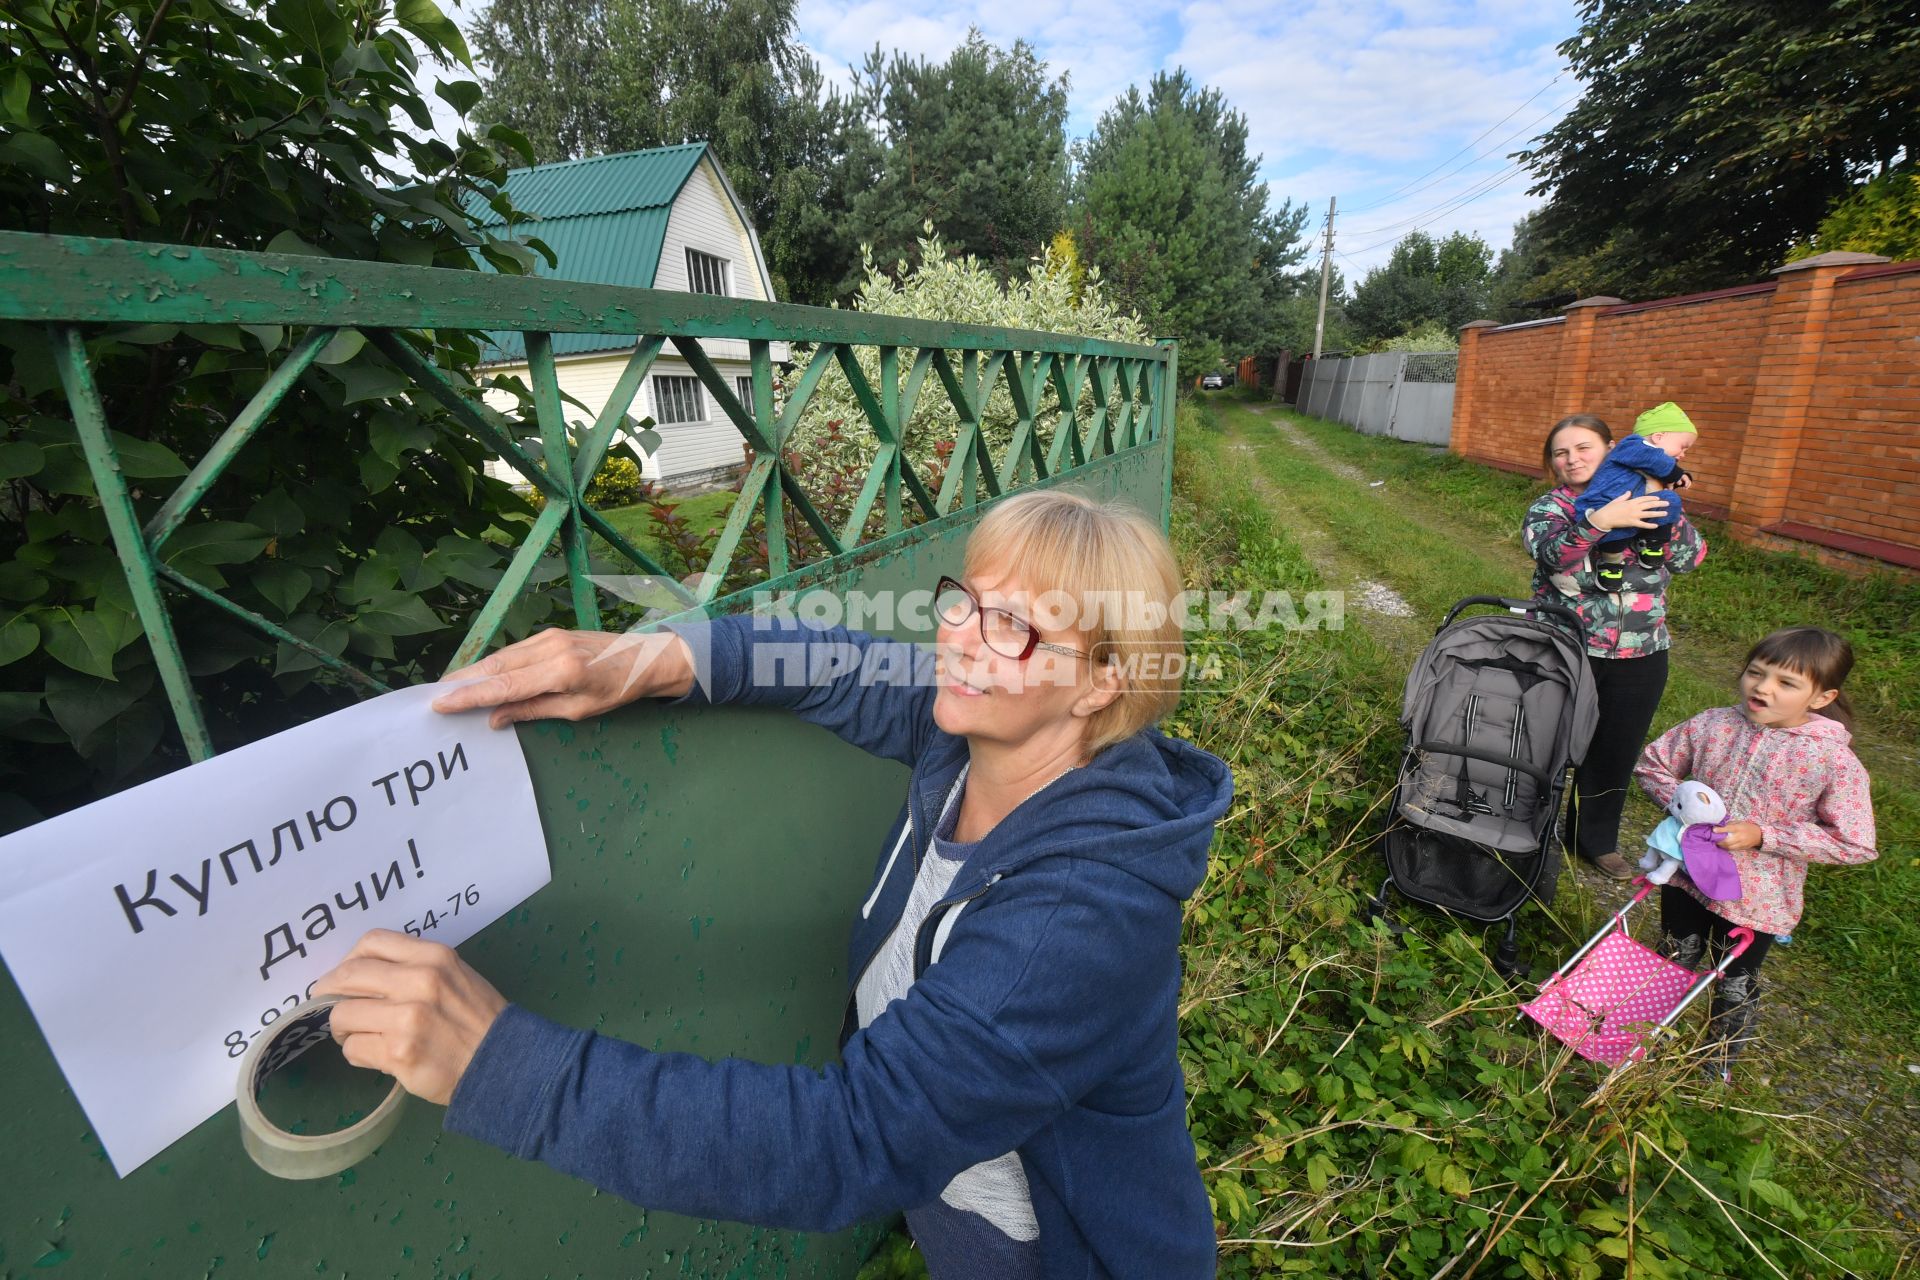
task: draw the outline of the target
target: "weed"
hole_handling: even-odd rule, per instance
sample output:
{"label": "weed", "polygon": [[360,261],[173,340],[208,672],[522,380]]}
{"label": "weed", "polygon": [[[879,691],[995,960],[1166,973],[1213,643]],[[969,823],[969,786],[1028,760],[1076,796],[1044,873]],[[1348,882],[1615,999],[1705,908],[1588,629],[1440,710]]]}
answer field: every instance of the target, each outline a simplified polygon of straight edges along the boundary
{"label": "weed", "polygon": [[[1697,1083],[1692,1045],[1683,1035],[1598,1098],[1599,1070],[1512,1022],[1518,997],[1489,965],[1483,932],[1412,912],[1399,939],[1358,909],[1377,866],[1369,845],[1398,752],[1398,655],[1362,628],[1336,632],[1233,632],[1240,665],[1232,689],[1185,703],[1166,727],[1227,758],[1236,771],[1236,803],[1218,831],[1208,882],[1187,908],[1182,1053],[1190,1088],[1190,1124],[1214,1207],[1225,1275],[1609,1277],[1893,1275],[1905,1264],[1889,1237],[1859,1226],[1831,1187],[1816,1197],[1778,1171],[1783,1120],[1730,1105]],[[1220,434],[1182,422],[1175,532],[1184,563],[1215,587],[1256,589],[1322,586],[1301,547],[1277,524]],[[1529,940],[1557,952],[1598,913],[1578,892],[1562,903],[1559,922],[1529,912]],[[1317,501],[1288,475],[1272,474],[1290,500]],[[1201,634],[1193,647],[1224,646],[1227,638]]]}

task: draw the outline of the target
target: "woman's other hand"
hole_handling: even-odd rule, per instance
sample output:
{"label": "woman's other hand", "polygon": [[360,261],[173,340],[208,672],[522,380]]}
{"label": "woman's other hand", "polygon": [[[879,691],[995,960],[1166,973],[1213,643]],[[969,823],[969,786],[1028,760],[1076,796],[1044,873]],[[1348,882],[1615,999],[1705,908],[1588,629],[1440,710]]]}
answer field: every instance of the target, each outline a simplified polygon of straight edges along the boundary
{"label": "woman's other hand", "polygon": [[1595,529],[1606,531],[1628,528],[1653,528],[1656,524],[1654,517],[1665,509],[1666,501],[1656,494],[1635,495],[1623,494],[1590,513],[1588,519]]}
{"label": "woman's other hand", "polygon": [[341,964],[314,983],[314,994],[364,997],[340,1002],[332,1009],[331,1029],[349,1063],[393,1076],[413,1095],[441,1105],[448,1104],[469,1063],[507,1001],[450,948],[386,930],[373,930],[364,935]]}
{"label": "woman's other hand", "polygon": [[1739,851],[1759,848],[1763,838],[1763,831],[1756,823],[1744,820],[1737,820],[1713,827],[1714,832],[1721,837],[1719,843],[1724,850]]}
{"label": "woman's other hand", "polygon": [[600,715],[640,697],[679,697],[692,690],[694,675],[693,653],[685,641],[671,632],[631,633],[579,632],[551,629],[512,644],[470,666],[448,673],[444,681],[473,681],[434,700],[433,709],[446,713],[493,707],[490,723],[496,729],[524,720],[556,718],[576,721]]}

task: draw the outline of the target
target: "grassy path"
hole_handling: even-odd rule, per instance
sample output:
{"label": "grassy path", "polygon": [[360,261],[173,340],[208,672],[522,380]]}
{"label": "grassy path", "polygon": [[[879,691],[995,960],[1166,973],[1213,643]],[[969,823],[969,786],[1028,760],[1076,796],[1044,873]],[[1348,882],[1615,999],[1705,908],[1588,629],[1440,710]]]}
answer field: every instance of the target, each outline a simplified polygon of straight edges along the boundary
{"label": "grassy path", "polygon": [[[1809,884],[1807,916],[1793,943],[1770,958],[1766,1043],[1742,1083],[1751,1104],[1789,1114],[1805,1159],[1831,1158],[1830,1176],[1857,1180],[1892,1225],[1920,1221],[1920,1073],[1916,1026],[1920,1024],[1920,775],[1920,643],[1907,633],[1905,621],[1920,613],[1920,588],[1887,578],[1860,583],[1793,558],[1735,546],[1709,528],[1710,560],[1676,587],[1674,672],[1655,724],[1658,731],[1723,700],[1744,645],[1776,625],[1814,619],[1848,632],[1861,655],[1851,690],[1861,711],[1855,747],[1874,777],[1882,860],[1868,869],[1816,869]],[[1211,397],[1230,457],[1246,461],[1248,478],[1277,522],[1298,541],[1326,585],[1349,592],[1347,626],[1361,651],[1388,671],[1404,671],[1453,601],[1472,594],[1527,595],[1531,566],[1517,536],[1521,513],[1539,485],[1463,462],[1427,447],[1371,438],[1270,405]],[[1614,882],[1569,871],[1556,907],[1563,936],[1582,936],[1622,895]],[[1636,793],[1629,807],[1622,846],[1634,846],[1660,815]]]}

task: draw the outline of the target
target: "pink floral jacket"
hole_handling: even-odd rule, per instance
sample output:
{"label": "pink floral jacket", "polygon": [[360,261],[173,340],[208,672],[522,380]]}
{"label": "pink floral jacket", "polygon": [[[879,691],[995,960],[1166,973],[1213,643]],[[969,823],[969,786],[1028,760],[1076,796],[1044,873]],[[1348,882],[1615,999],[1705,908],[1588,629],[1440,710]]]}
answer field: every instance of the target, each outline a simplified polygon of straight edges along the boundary
{"label": "pink floral jacket", "polygon": [[1757,728],[1737,706],[1707,710],[1668,731],[1645,748],[1634,774],[1642,787],[1663,808],[1681,783],[1692,778],[1716,788],[1728,806],[1729,821],[1749,820],[1763,829],[1760,847],[1731,853],[1740,874],[1743,897],[1731,902],[1709,900],[1681,876],[1674,880],[1725,920],[1770,934],[1790,933],[1803,914],[1805,880],[1808,863],[1862,864],[1876,858],[1876,831],[1866,770],[1849,748],[1850,732],[1838,722],[1816,715],[1793,729]]}

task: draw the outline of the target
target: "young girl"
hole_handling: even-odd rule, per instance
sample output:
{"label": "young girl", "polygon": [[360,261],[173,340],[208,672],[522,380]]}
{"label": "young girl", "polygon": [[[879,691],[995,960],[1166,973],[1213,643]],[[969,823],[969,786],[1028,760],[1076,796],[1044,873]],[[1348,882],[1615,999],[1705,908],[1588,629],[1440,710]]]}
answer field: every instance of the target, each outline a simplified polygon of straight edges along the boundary
{"label": "young girl", "polygon": [[1679,963],[1698,968],[1704,954],[1724,955],[1731,927],[1747,926],[1755,940],[1716,986],[1711,1008],[1713,1029],[1726,1048],[1716,1074],[1730,1079],[1729,1062],[1750,1037],[1760,995],[1756,973],[1776,935],[1789,934],[1801,917],[1807,865],[1813,863],[1861,864],[1877,857],[1868,775],[1848,746],[1850,710],[1841,687],[1854,661],[1846,639],[1816,626],[1778,630],[1752,647],[1739,677],[1739,704],[1705,711],[1668,731],[1644,750],[1635,774],[1644,790],[1663,808],[1689,778],[1715,787],[1727,804],[1728,820],[1714,829],[1738,866],[1743,897],[1733,901],[1709,901],[1683,876],[1662,888],[1662,923],[1666,953]]}

